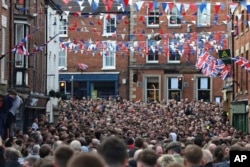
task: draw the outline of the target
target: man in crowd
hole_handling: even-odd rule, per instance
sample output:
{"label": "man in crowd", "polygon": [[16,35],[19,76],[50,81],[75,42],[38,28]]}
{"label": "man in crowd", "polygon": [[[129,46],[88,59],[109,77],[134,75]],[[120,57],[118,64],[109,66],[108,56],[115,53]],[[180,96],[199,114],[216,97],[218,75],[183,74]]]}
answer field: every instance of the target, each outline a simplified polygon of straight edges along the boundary
{"label": "man in crowd", "polygon": [[128,164],[128,159],[127,146],[124,141],[115,136],[111,136],[104,139],[104,140],[101,144],[98,150],[99,154],[103,157],[108,166],[109,167],[126,167]]}
{"label": "man in crowd", "polygon": [[19,111],[19,108],[20,106],[23,102],[21,97],[17,95],[17,93],[13,90],[9,90],[9,92],[8,92],[10,96],[10,97],[14,99],[12,103],[12,107],[8,110],[7,117],[5,125],[5,138],[9,138],[10,136],[14,136],[14,131],[13,126],[15,122],[16,116],[16,115]]}

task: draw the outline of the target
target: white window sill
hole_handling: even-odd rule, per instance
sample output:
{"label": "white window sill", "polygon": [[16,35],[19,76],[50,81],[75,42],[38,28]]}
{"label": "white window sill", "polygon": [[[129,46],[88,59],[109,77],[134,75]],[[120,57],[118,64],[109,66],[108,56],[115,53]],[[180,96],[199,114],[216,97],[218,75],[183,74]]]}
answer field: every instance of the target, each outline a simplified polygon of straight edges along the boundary
{"label": "white window sill", "polygon": [[60,37],[68,37],[68,34],[59,34]]}
{"label": "white window sill", "polygon": [[209,28],[212,26],[209,24],[200,24],[198,22],[196,27],[199,28],[205,28],[203,27],[207,28],[205,27]]}
{"label": "white window sill", "polygon": [[181,28],[181,24],[172,24],[168,23],[167,27],[170,28]]}
{"label": "white window sill", "polygon": [[176,64],[181,62],[179,61],[178,61],[168,60],[168,63],[171,64]]}
{"label": "white window sill", "polygon": [[116,35],[115,31],[114,33],[103,33],[102,36],[105,37],[111,37],[115,35]]}
{"label": "white window sill", "polygon": [[159,28],[159,24],[155,24],[151,25],[152,24],[147,24],[147,28]]}
{"label": "white window sill", "polygon": [[67,69],[67,67],[64,67],[62,66],[58,68],[59,73],[60,72],[68,70]]}
{"label": "white window sill", "polygon": [[102,67],[101,71],[102,70],[116,70],[116,67]]}
{"label": "white window sill", "polygon": [[145,62],[151,64],[155,63],[159,63],[158,59],[157,61],[152,61],[148,60]]}

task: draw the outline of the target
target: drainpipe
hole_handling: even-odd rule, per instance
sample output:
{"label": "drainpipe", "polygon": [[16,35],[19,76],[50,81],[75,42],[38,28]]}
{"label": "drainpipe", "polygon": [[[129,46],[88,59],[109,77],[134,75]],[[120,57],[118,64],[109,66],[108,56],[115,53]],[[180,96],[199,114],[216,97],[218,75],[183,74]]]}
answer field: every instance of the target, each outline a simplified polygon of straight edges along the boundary
{"label": "drainpipe", "polygon": [[[231,60],[232,66],[232,101],[236,100],[235,99],[235,79],[234,81],[235,77],[235,66],[233,60]],[[236,30],[234,26],[234,13],[232,13],[232,26],[231,24],[232,28],[230,29],[235,30],[231,32],[231,43],[232,53],[232,57],[236,56],[234,54],[234,39],[235,33],[234,31]]]}
{"label": "drainpipe", "polygon": [[[47,62],[48,50],[47,48],[49,47],[46,47],[45,58],[44,77],[45,75],[44,82],[44,94],[47,95],[47,76],[48,78],[47,71]],[[49,40],[48,39],[48,31],[47,33],[48,29],[47,25],[48,19],[48,13],[47,15],[48,11],[48,3],[45,3],[45,41]]]}
{"label": "drainpipe", "polygon": [[[9,51],[13,50],[12,49],[12,45],[13,35],[12,37],[13,31],[13,24],[14,26],[13,17],[13,2],[14,1],[10,0],[10,4],[9,15],[10,19],[9,20]],[[13,52],[10,52],[9,57],[9,77],[8,86],[9,84],[10,88],[13,88],[14,72],[14,58],[13,59],[12,61],[12,56],[15,57],[13,56],[15,55],[11,53]]]}

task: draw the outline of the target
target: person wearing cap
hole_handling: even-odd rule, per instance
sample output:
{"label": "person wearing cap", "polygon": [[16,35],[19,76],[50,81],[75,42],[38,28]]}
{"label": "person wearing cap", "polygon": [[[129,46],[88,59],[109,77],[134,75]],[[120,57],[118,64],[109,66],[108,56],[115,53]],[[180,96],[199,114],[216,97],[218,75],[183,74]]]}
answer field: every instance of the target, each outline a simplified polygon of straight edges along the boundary
{"label": "person wearing cap", "polygon": [[165,149],[165,153],[173,156],[176,161],[182,164],[183,163],[183,159],[181,155],[180,155],[182,150],[181,143],[179,142],[172,142],[168,143]]}

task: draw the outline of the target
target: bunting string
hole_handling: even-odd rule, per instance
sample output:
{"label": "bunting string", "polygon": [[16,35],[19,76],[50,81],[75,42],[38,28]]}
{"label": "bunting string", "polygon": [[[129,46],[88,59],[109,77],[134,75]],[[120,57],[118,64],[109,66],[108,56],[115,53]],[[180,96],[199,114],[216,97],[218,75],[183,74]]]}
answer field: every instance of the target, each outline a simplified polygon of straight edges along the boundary
{"label": "bunting string", "polygon": [[47,43],[42,44],[44,45],[38,46],[37,46],[36,42],[34,45],[34,49],[31,53],[30,52],[28,56],[31,56],[39,52],[40,51],[41,51],[54,39],[60,34],[62,33],[58,33],[56,34],[47,41],[45,42]]}
{"label": "bunting string", "polygon": [[217,13],[221,10],[225,10],[227,5],[228,6],[230,7],[231,11],[235,9],[236,7],[240,5],[246,8],[247,9],[249,9],[249,2],[242,1],[238,2],[189,2],[169,2],[153,0],[149,1],[137,1],[134,3],[130,0],[103,0],[101,4],[99,0],[88,0],[84,2],[85,1],[77,0],[75,1],[63,0],[61,4],[57,4],[57,6],[64,9],[64,10],[68,9],[69,10],[77,10],[82,11],[87,8],[89,8],[88,9],[90,13],[96,11],[97,8],[101,7],[105,9],[106,11],[110,11],[113,6],[117,6],[117,10],[121,10],[124,11],[129,8],[134,8],[137,10],[135,11],[140,11],[142,8],[146,6],[152,9],[159,8],[163,10],[164,11],[170,10],[175,6],[177,7],[179,11],[180,11],[184,10],[185,12],[189,10],[195,11],[199,9],[202,11],[208,4],[211,5],[216,12]]}
{"label": "bunting string", "polygon": [[0,60],[10,53],[10,52],[14,52],[16,54],[28,55],[28,52],[25,47],[26,42],[31,38],[33,34],[40,30],[41,27],[36,27],[31,33],[27,35],[17,44],[9,51],[0,57]]}

